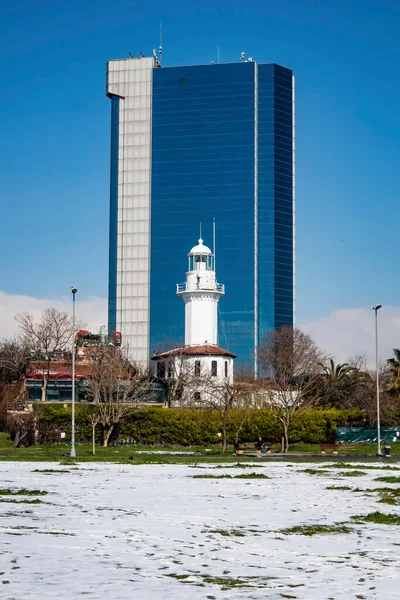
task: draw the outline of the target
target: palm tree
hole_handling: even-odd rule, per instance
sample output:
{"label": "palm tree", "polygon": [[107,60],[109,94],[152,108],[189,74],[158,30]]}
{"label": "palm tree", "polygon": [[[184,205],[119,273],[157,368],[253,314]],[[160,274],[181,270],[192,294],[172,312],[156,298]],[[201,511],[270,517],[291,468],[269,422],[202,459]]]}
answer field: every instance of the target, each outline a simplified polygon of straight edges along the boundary
{"label": "palm tree", "polygon": [[400,349],[393,349],[394,356],[386,361],[389,369],[389,377],[388,390],[396,390],[400,389]]}
{"label": "palm tree", "polygon": [[322,364],[324,363],[319,363],[322,369],[325,376],[333,382],[334,381],[336,382],[341,380],[343,377],[347,376],[350,372],[354,371],[354,367],[349,366],[348,363],[344,363],[335,365],[333,359],[330,359],[329,366]]}
{"label": "palm tree", "polygon": [[322,376],[326,382],[325,392],[319,404],[331,407],[340,408],[346,408],[353,397],[355,389],[358,384],[358,371],[347,363],[339,363],[335,365],[334,361],[330,359],[329,364],[318,363],[322,371]]}

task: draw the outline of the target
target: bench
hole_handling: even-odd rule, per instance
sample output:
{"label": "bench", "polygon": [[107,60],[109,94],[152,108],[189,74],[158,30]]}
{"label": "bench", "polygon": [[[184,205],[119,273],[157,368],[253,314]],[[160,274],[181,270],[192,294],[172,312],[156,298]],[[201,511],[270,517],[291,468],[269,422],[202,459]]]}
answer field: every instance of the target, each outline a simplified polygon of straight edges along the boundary
{"label": "bench", "polygon": [[338,452],[339,444],[337,443],[328,443],[326,444],[320,444],[320,447],[321,453],[326,453],[327,450],[332,450],[334,454]]}

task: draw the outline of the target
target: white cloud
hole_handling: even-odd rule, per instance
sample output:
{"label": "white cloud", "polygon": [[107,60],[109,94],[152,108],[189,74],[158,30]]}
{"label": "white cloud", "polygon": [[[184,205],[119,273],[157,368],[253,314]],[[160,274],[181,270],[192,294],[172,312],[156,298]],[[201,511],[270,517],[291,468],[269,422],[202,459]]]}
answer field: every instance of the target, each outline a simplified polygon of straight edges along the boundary
{"label": "white cloud", "polygon": [[[14,317],[19,313],[28,312],[38,318],[46,308],[54,308],[72,313],[72,301],[70,297],[55,299],[38,298],[24,295],[10,294],[0,291],[0,339],[5,338],[13,337],[19,333],[19,327]],[[107,300],[102,298],[90,297],[80,301],[78,294],[76,297],[76,312],[77,318],[83,321],[87,324],[89,330],[95,332],[99,331],[100,326],[107,325]]]}
{"label": "white cloud", "polygon": [[[371,368],[375,365],[375,329],[374,312],[369,308],[337,309],[327,316],[308,323],[300,325],[301,329],[310,334],[316,343],[330,354],[334,356],[337,361],[342,362],[352,356],[365,355]],[[385,306],[378,312],[378,322],[379,352],[380,360],[383,361],[392,356],[392,348],[400,348],[400,307]]]}

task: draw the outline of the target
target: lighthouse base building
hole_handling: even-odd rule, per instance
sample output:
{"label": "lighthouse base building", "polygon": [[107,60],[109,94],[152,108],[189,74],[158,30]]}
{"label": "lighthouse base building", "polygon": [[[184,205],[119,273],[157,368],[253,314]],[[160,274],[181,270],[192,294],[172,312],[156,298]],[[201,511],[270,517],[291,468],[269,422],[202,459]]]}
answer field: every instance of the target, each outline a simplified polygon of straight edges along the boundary
{"label": "lighthouse base building", "polygon": [[218,346],[218,304],[220,297],[225,294],[224,285],[217,282],[215,268],[215,257],[211,250],[203,244],[203,240],[199,239],[198,244],[192,248],[188,255],[189,262],[185,282],[177,285],[176,293],[183,298],[185,309],[185,342],[184,346],[153,355],[154,374],[159,379],[165,381],[169,384],[173,381],[179,381],[181,385],[180,403],[193,400],[199,402],[204,394],[214,386],[220,388],[233,382],[234,361],[236,357],[233,353]]}

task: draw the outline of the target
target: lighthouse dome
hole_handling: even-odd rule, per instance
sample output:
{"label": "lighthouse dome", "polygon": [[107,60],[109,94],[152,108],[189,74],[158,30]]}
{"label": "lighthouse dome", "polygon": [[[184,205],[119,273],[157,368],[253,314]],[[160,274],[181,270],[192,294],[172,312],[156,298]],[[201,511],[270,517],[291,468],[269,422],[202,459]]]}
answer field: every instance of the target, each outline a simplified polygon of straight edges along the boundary
{"label": "lighthouse dome", "polygon": [[212,255],[212,251],[206,246],[203,244],[203,240],[200,238],[198,241],[198,245],[194,246],[190,251],[189,256],[192,255]]}

